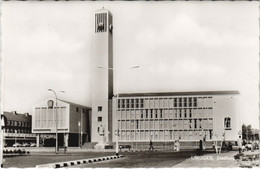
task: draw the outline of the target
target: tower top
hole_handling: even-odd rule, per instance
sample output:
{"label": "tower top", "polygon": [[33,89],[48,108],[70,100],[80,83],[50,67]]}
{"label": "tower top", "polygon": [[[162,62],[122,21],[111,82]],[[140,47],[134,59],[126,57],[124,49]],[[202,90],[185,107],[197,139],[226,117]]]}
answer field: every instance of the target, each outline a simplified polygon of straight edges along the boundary
{"label": "tower top", "polygon": [[112,17],[112,13],[108,10],[103,7],[101,7],[103,8],[98,10],[94,13],[109,13]]}

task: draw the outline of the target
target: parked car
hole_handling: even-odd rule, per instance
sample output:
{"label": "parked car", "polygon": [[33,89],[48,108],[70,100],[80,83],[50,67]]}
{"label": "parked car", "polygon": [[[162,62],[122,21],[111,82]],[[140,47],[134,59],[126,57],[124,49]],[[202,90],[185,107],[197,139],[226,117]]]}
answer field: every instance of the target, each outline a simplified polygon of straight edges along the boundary
{"label": "parked car", "polygon": [[14,145],[13,143],[13,147],[19,147],[23,146],[19,143],[15,143]]}
{"label": "parked car", "polygon": [[36,143],[31,143],[30,147],[36,147]]}
{"label": "parked car", "polygon": [[28,143],[24,143],[23,142],[22,147],[30,147],[30,144]]}
{"label": "parked car", "polygon": [[249,143],[245,145],[245,148],[248,149],[252,149],[252,147],[253,147],[251,143]]}

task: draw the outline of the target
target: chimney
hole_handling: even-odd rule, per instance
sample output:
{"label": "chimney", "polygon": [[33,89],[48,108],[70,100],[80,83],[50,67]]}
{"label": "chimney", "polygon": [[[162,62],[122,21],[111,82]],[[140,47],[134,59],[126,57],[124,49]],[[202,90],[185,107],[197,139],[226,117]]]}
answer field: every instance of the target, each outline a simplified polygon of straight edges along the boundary
{"label": "chimney", "polygon": [[18,113],[15,111],[11,111],[11,113],[16,114]]}

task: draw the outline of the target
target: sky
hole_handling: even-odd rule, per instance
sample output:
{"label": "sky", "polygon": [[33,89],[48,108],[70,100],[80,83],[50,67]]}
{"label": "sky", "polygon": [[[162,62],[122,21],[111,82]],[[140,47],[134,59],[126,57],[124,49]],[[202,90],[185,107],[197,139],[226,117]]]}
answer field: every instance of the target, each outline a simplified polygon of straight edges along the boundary
{"label": "sky", "polygon": [[[79,1],[3,1],[2,6],[2,50],[3,68],[2,78],[4,111],[15,111],[19,113],[32,112],[32,106],[46,98],[55,96],[46,89],[52,88],[57,92],[58,98],[91,107],[91,62],[93,55],[94,25],[94,12],[102,8],[110,10],[113,15],[113,43],[115,77],[118,81],[118,93],[198,91],[240,90],[240,110],[242,114],[243,123],[250,124],[255,128],[259,128],[259,111],[258,107],[259,97],[258,85],[259,79],[259,18],[259,2],[204,2],[199,1],[177,2],[166,1],[156,2],[123,2],[89,1],[85,2]],[[127,69],[137,65],[141,67],[137,69]]]}

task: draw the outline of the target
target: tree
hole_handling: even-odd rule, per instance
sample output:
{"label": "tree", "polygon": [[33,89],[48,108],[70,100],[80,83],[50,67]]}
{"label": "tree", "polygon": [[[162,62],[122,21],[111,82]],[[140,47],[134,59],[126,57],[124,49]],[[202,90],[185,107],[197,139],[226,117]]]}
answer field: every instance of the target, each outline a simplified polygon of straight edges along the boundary
{"label": "tree", "polygon": [[251,140],[253,139],[253,134],[251,125],[248,125],[247,127],[247,131],[248,139]]}
{"label": "tree", "polygon": [[246,127],[247,128],[245,124],[243,124],[242,127],[242,138],[243,140],[246,139],[246,129],[247,131]]}
{"label": "tree", "polygon": [[251,140],[255,139],[259,139],[259,134],[254,133],[256,132],[253,133],[253,130],[251,125],[247,125],[243,124],[242,127],[242,139]]}

